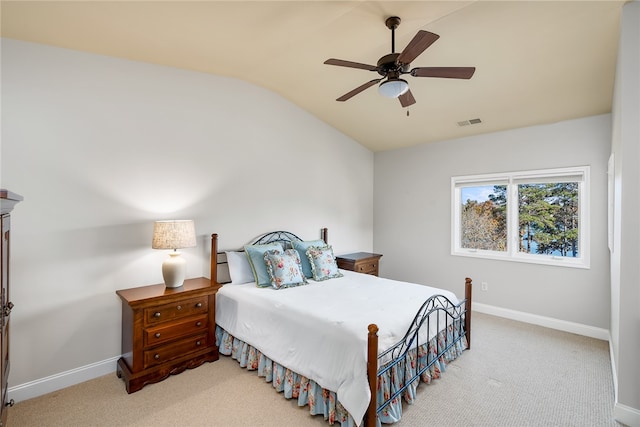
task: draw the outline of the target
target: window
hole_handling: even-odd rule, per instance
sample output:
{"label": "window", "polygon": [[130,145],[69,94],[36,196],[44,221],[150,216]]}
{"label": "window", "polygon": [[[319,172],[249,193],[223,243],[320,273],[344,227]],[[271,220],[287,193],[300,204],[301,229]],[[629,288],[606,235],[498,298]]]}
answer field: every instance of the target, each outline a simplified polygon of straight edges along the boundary
{"label": "window", "polygon": [[452,210],[454,217],[452,232],[452,254],[458,255],[583,268],[589,268],[588,209],[589,167],[559,169],[457,177],[452,177]]}

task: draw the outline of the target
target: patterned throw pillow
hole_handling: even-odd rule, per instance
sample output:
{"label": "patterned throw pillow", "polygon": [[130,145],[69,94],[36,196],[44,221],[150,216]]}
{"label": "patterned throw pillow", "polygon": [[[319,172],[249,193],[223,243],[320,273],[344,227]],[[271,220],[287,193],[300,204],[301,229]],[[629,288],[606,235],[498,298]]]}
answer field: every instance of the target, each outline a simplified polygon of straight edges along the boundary
{"label": "patterned throw pillow", "polygon": [[307,249],[306,253],[311,265],[314,280],[320,281],[344,276],[339,271],[331,245],[321,247],[312,246]]}
{"label": "patterned throw pillow", "polygon": [[309,284],[308,283],[302,271],[300,260],[298,253],[295,249],[288,249],[283,252],[279,250],[271,250],[264,253],[264,259],[267,271],[270,277],[272,288],[279,289],[292,287]]}
{"label": "patterned throw pillow", "polygon": [[280,243],[275,242],[270,244],[250,245],[245,245],[244,249],[252,270],[257,287],[270,287],[270,278],[267,271],[264,260],[264,253],[270,250],[285,250]]}
{"label": "patterned throw pillow", "polygon": [[326,244],[323,240],[299,241],[293,240],[292,243],[293,248],[297,250],[300,258],[301,262],[302,269],[305,277],[309,278],[313,277],[312,272],[312,268],[308,258],[306,254],[307,249],[312,246],[321,247],[325,246]]}

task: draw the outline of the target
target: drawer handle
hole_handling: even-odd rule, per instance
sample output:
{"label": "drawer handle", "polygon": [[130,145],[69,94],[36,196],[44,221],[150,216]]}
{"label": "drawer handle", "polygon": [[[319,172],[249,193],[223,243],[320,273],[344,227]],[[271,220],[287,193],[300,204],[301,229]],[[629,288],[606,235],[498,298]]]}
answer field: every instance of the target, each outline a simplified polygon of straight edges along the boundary
{"label": "drawer handle", "polygon": [[196,308],[200,308],[202,307],[202,303],[200,302],[199,301],[196,305]]}
{"label": "drawer handle", "polygon": [[3,312],[4,310],[4,316],[7,317],[10,315],[12,308],[13,310],[14,305],[10,300],[4,307]]}
{"label": "drawer handle", "polygon": [[197,328],[198,327],[202,326],[202,322],[198,321],[196,324]]}
{"label": "drawer handle", "polygon": [[162,315],[161,314],[160,312],[156,312],[155,314],[154,312],[154,317],[158,318]]}
{"label": "drawer handle", "polygon": [[201,341],[198,340],[196,343],[196,346],[200,346],[201,345]]}
{"label": "drawer handle", "polygon": [[177,310],[181,310],[183,308],[179,305],[175,308],[177,308]]}
{"label": "drawer handle", "polygon": [[155,360],[159,360],[160,359],[160,355],[159,354],[155,354],[154,357]]}
{"label": "drawer handle", "polygon": [[160,338],[161,334],[158,332],[159,333],[155,333],[155,337],[158,338]]}

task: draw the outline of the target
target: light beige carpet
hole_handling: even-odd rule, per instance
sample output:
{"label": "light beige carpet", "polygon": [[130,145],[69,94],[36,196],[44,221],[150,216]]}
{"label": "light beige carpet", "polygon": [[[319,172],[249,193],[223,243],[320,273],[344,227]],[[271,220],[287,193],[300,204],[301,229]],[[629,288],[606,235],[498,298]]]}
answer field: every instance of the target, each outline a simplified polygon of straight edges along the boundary
{"label": "light beige carpet", "polygon": [[[454,427],[469,426],[516,427],[520,426],[605,427],[622,426],[612,419],[613,389],[608,343],[602,341],[482,314],[474,313],[472,348],[450,364],[442,379],[419,387],[417,403],[404,408],[403,418],[397,427],[418,426]],[[222,356],[220,360],[183,373],[129,395],[115,373],[17,404],[9,410],[8,426],[12,427],[49,426],[129,426],[133,427],[168,426],[205,427],[212,426],[329,426],[320,416],[310,416],[307,408],[299,408],[296,403],[285,399],[254,373],[241,369],[235,360]]]}

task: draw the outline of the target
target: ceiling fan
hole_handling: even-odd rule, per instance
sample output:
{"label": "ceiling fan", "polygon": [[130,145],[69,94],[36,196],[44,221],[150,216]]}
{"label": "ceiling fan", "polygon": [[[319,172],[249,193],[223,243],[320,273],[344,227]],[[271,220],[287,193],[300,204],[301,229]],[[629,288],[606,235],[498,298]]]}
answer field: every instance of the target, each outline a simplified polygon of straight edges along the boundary
{"label": "ceiling fan", "polygon": [[338,101],[345,101],[374,85],[382,81],[379,86],[380,94],[392,98],[398,98],[403,108],[415,103],[416,101],[409,88],[408,82],[400,77],[403,75],[408,74],[414,77],[431,77],[465,79],[470,79],[475,71],[475,67],[422,67],[410,68],[410,63],[436,41],[441,36],[421,29],[409,43],[401,53],[395,53],[395,30],[399,25],[402,19],[394,16],[386,19],[385,23],[392,33],[392,52],[380,58],[375,66],[371,65],[331,58],[325,61],[324,64],[362,69],[376,72],[383,77],[369,81],[336,99]]}

